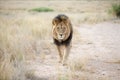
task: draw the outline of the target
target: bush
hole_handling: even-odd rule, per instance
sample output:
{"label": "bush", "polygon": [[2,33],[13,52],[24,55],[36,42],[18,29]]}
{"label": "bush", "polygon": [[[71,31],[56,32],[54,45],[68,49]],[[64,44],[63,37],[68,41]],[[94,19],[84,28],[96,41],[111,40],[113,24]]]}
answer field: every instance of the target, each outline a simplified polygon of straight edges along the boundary
{"label": "bush", "polygon": [[111,13],[112,13],[118,17],[120,17],[120,4],[113,4],[111,9],[110,12]]}
{"label": "bush", "polygon": [[42,12],[51,12],[55,10],[45,7],[41,7],[39,8],[34,8],[29,10],[29,11]]}

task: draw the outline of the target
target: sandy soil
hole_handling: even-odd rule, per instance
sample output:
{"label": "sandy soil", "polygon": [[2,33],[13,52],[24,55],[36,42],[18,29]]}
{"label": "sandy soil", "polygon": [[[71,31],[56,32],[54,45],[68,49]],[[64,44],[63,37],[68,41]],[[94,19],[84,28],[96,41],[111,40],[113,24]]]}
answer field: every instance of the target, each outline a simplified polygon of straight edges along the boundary
{"label": "sandy soil", "polygon": [[[84,69],[77,72],[76,70],[76,74],[80,73],[79,74],[79,77],[77,77],[71,80],[119,80],[120,78],[120,55],[119,51],[120,47],[120,24],[111,22],[103,22],[105,23],[93,24],[95,25],[81,24],[81,25],[77,27],[77,29],[80,35],[80,41],[76,42],[73,41],[73,44],[70,56],[69,55],[69,59],[72,58],[76,59],[77,56],[80,56],[81,58],[79,62],[81,63],[85,63],[85,65],[83,67]],[[54,51],[55,47],[53,47],[52,54],[49,54],[49,51],[47,52],[48,54],[45,55],[44,60],[38,56],[35,60],[36,61],[31,61],[30,60],[28,68],[29,67],[32,69],[30,70],[35,70],[35,72],[34,76],[31,76],[29,77],[37,80],[70,80],[67,78],[61,79],[58,77],[62,76],[65,76],[66,72],[68,74],[70,70],[69,71],[69,67],[63,66],[58,63],[58,57],[57,52]],[[87,60],[86,64],[84,61],[86,60],[84,59],[88,59]],[[44,50],[46,50],[45,48]],[[55,55],[57,56],[54,56]]]}

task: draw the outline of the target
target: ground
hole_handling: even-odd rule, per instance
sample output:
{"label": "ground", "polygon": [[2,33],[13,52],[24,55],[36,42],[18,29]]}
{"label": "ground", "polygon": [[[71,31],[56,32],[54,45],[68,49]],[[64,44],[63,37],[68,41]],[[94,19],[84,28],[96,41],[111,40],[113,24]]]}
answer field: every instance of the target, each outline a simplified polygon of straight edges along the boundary
{"label": "ground", "polygon": [[[76,59],[77,59],[78,56],[80,56],[78,60],[82,60],[77,62],[79,63],[78,64],[82,65],[84,69],[82,69],[78,72],[76,72],[76,77],[72,78],[72,80],[115,80],[119,80],[120,78],[120,59],[119,61],[120,56],[119,52],[120,46],[120,41],[119,43],[120,37],[120,24],[112,22],[104,22],[102,23],[101,23],[93,25],[81,24],[81,25],[77,27],[77,29],[80,35],[80,41],[78,42],[73,43],[71,52],[69,58]],[[70,75],[72,74],[69,69],[71,68],[64,66],[58,63],[58,57],[57,52],[54,51],[53,54],[47,54],[44,60],[39,57],[40,56],[36,57],[35,61],[31,61],[28,63],[30,63],[29,67],[31,67],[31,70],[35,70],[34,78],[36,77],[37,79],[35,80],[46,80],[50,79],[51,80],[53,79],[58,80],[58,79],[63,80],[71,80],[71,79],[66,76],[66,74]],[[59,77],[61,77],[62,75],[63,79]],[[78,77],[77,75],[78,73]],[[57,56],[54,56],[55,55]]]}
{"label": "ground", "polygon": [[[59,1],[55,0],[55,1],[48,0],[42,1],[36,0],[34,1],[30,0],[23,1],[25,0],[15,0],[11,1],[7,0],[5,1],[1,0],[0,3],[0,43],[2,46],[0,45],[0,49],[2,54],[2,49],[6,51],[6,52],[8,51],[9,52],[4,54],[12,54],[16,53],[18,58],[19,58],[20,56],[20,61],[23,61],[23,63],[17,62],[17,64],[15,62],[15,64],[13,68],[15,67],[17,76],[17,78],[9,79],[9,78],[5,80],[119,80],[120,78],[120,19],[108,13],[112,3],[119,3],[120,1],[118,0],[112,0],[108,1],[106,0],[102,1],[98,0],[92,1],[87,0],[83,1]],[[53,43],[52,36],[51,37],[52,19],[57,15],[62,13],[68,15],[72,23],[74,32],[71,51],[68,60],[68,64],[67,66],[63,66],[58,62],[59,60],[58,51],[57,53],[56,47]],[[54,12],[34,12],[28,10],[35,8],[38,8],[41,7],[48,7],[54,10]],[[10,68],[9,68],[5,70],[10,70],[11,72],[8,71],[7,75],[12,74],[11,65]],[[25,78],[20,78],[24,76],[24,75],[21,76],[20,74],[25,74]],[[1,70],[0,71],[0,73],[4,73]],[[22,59],[21,56],[22,56],[24,57]],[[18,67],[15,66],[16,65],[18,65]],[[0,78],[1,80],[1,76],[0,74]],[[1,53],[0,56],[1,58]]]}

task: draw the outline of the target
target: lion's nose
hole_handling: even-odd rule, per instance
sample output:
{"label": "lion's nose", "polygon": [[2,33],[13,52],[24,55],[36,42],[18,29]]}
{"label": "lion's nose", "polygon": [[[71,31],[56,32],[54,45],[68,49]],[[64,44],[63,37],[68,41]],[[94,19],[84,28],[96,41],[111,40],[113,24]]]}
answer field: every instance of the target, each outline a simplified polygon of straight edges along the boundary
{"label": "lion's nose", "polygon": [[62,34],[59,35],[62,36]]}

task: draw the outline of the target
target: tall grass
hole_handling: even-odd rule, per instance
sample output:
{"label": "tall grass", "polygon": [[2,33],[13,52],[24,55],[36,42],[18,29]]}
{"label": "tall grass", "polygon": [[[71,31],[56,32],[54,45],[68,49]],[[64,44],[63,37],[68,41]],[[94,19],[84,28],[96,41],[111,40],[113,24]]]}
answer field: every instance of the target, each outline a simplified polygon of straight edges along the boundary
{"label": "tall grass", "polygon": [[[48,40],[50,33],[50,26],[49,28],[47,23],[46,25],[45,22],[40,20],[39,18],[34,16],[35,17],[30,17],[26,15],[24,18],[18,16],[8,17],[11,15],[4,15],[0,16],[0,80],[26,80],[26,73],[25,60],[33,58],[34,54],[36,54],[36,43],[40,40],[45,40],[47,38]],[[40,47],[39,45],[38,47]]]}
{"label": "tall grass", "polygon": [[14,40],[11,39],[11,41],[9,37],[10,37],[8,33],[1,33],[5,31],[0,28],[0,80],[25,80],[25,71],[24,60],[24,56],[21,52],[17,46],[14,46]]}

